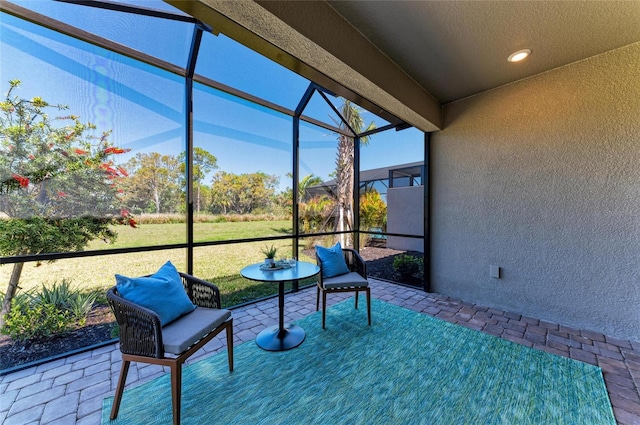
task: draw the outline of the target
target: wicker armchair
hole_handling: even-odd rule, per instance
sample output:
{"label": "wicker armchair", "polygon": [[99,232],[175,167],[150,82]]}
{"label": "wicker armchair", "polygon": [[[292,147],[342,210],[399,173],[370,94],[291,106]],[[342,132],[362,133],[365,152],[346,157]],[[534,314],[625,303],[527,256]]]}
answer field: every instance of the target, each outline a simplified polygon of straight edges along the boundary
{"label": "wicker armchair", "polygon": [[319,308],[320,295],[322,292],[322,328],[326,329],[326,301],[327,293],[344,292],[355,292],[355,308],[358,309],[358,296],[360,292],[366,292],[367,304],[368,324],[371,325],[371,298],[369,285],[367,279],[366,264],[357,251],[347,248],[341,248],[350,273],[328,278],[323,276],[322,262],[316,253],[316,261],[321,270],[318,276],[317,289],[316,312]]}
{"label": "wicker armchair", "polygon": [[227,347],[229,371],[233,371],[233,319],[229,310],[221,309],[220,294],[219,289],[214,285],[184,273],[179,273],[186,292],[192,303],[199,307],[162,328],[159,316],[155,312],[126,300],[120,296],[115,286],[107,290],[107,298],[119,326],[120,338],[120,349],[123,361],[110,417],[113,421],[117,417],[129,367],[132,361],[168,366],[171,372],[173,423],[179,425],[180,421],[182,365],[187,359],[223,330],[226,330]]}

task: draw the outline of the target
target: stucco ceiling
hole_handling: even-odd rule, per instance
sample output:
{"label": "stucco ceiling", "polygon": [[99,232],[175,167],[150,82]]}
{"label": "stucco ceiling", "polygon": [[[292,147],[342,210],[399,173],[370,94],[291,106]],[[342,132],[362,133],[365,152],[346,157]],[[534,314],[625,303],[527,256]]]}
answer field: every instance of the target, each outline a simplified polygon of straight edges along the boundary
{"label": "stucco ceiling", "polygon": [[[441,103],[453,101],[574,62],[640,41],[640,1],[505,1],[330,1],[329,5],[399,67]],[[524,48],[532,49],[532,56],[519,63],[508,63],[507,56],[515,51]]]}

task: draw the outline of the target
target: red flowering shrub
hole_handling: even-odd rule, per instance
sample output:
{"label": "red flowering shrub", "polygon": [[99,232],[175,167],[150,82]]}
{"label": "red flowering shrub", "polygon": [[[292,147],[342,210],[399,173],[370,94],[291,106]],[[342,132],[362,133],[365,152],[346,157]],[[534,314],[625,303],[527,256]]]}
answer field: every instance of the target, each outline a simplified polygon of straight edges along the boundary
{"label": "red flowering shrub", "polygon": [[[130,213],[121,206],[122,189],[118,185],[119,178],[128,176],[125,169],[114,165],[113,157],[129,150],[113,146],[108,139],[110,131],[96,137],[94,124],[81,122],[78,116],[72,115],[50,118],[48,111],[52,109],[65,110],[65,105],[51,105],[38,96],[28,101],[13,95],[13,91],[20,85],[20,81],[12,80],[7,95],[0,104],[0,218],[0,248],[0,256],[11,256],[83,250],[89,241],[98,238],[111,242],[118,236],[111,228],[112,224],[138,225]],[[15,293],[22,268],[19,262],[10,281],[0,313],[0,328]]]}

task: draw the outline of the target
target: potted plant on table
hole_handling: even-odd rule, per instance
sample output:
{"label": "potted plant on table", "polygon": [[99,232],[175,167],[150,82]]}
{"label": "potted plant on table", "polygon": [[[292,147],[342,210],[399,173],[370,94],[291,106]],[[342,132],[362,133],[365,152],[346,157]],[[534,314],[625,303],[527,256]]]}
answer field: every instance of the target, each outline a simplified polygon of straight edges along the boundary
{"label": "potted plant on table", "polygon": [[266,266],[271,268],[275,267],[275,257],[277,252],[277,248],[272,245],[270,246],[265,246],[262,250],[261,248],[261,252],[265,257],[265,258],[264,262]]}

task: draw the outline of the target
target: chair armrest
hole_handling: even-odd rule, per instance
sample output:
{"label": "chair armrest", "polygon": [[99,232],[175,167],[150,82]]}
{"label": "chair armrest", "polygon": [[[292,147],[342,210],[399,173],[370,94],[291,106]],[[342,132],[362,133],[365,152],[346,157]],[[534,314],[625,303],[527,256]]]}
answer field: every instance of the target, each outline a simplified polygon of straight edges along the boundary
{"label": "chair armrest", "polygon": [[219,288],[215,285],[209,282],[197,278],[191,275],[185,273],[179,272],[186,292],[192,303],[198,306],[208,308],[221,309],[221,297]]}
{"label": "chair armrest", "polygon": [[115,286],[107,290],[107,297],[109,304],[119,326],[120,347],[121,353],[158,358],[164,358],[164,352],[161,328],[161,324],[159,316],[153,311],[124,299],[119,295]]}
{"label": "chair armrest", "polygon": [[353,249],[349,248],[343,248],[343,253],[348,266],[350,270],[356,272],[366,279],[367,277],[366,264],[365,262],[358,252]]}
{"label": "chair armrest", "polygon": [[316,275],[318,280],[318,284],[321,286],[323,286],[323,270],[322,263],[319,256],[318,257],[317,250],[315,255],[316,261],[316,263],[320,269],[320,272]]}

